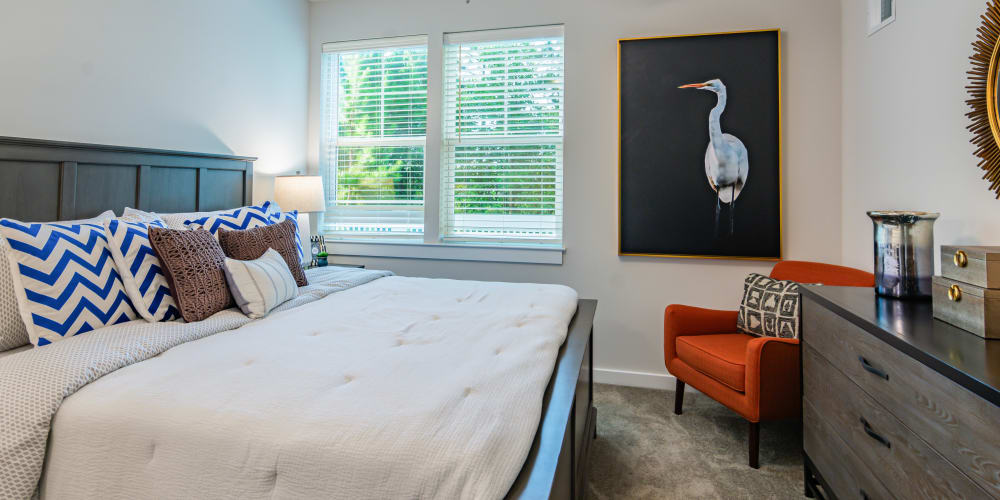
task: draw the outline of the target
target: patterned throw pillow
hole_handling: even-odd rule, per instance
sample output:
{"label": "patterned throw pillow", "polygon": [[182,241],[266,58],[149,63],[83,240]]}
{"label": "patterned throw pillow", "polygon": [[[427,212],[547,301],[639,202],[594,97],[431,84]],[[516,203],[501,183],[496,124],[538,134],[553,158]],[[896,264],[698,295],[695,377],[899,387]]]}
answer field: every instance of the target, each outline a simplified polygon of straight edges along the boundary
{"label": "patterned throw pillow", "polygon": [[241,207],[231,211],[215,213],[184,221],[184,225],[188,228],[202,228],[214,235],[218,232],[219,228],[224,228],[230,230],[242,230],[269,225],[273,223],[269,218],[269,212],[270,202],[266,202],[260,206],[253,206]]}
{"label": "patterned throw pillow", "polygon": [[137,311],[145,319],[152,322],[168,321],[180,318],[175,302],[170,294],[169,285],[162,271],[162,265],[152,248],[148,234],[149,227],[165,227],[164,223],[158,220],[147,223],[139,222],[125,222],[118,219],[114,219],[104,223],[109,241],[109,248],[123,280],[124,287]]}
{"label": "patterned throw pillow", "polygon": [[307,286],[308,282],[303,271],[296,246],[296,228],[293,220],[286,220],[280,223],[241,231],[228,231],[220,227],[218,234],[218,240],[226,256],[234,259],[247,261],[257,259],[270,249],[277,251],[282,257],[298,286]]}
{"label": "patterned throw pillow", "polygon": [[[13,279],[7,258],[8,248],[5,240],[0,234],[0,352],[30,344],[30,339],[19,311],[18,300]],[[108,210],[91,219],[63,222],[65,224],[100,223],[114,218],[114,212]]]}
{"label": "patterned throw pillow", "polygon": [[163,270],[169,284],[170,291],[184,320],[188,322],[200,321],[233,305],[233,299],[228,287],[224,272],[225,256],[218,242],[212,234],[202,229],[188,230],[179,230],[150,227],[148,232],[151,245],[163,266]]}
{"label": "patterned throw pillow", "polygon": [[760,274],[752,273],[745,280],[743,297],[737,317],[737,329],[752,335],[795,339],[799,337],[800,313],[800,303],[799,284],[792,281],[776,280]]}
{"label": "patterned throw pillow", "polygon": [[[14,290],[14,278],[10,273],[10,266],[7,260],[7,240],[0,234],[0,352],[30,344],[31,340],[21,318],[21,312],[17,305],[17,294]],[[78,224],[99,223],[115,218],[115,213],[109,210],[93,218],[66,222],[62,224]]]}
{"label": "patterned throw pillow", "polygon": [[274,224],[289,220],[294,224],[295,232],[295,240],[300,262],[304,262],[305,254],[301,242],[301,238],[298,223],[298,213],[296,209],[290,212],[276,212],[272,211],[268,216],[269,223]]}
{"label": "patterned throw pillow", "polygon": [[7,247],[6,240],[0,236],[0,352],[29,344],[30,340],[19,311],[17,296],[7,257]]}
{"label": "patterned throw pillow", "polygon": [[282,255],[272,248],[268,248],[260,258],[252,260],[240,260],[228,258],[225,261],[225,272],[228,284],[239,308],[249,317],[255,319],[264,317],[275,307],[298,296],[298,287]]}
{"label": "patterned throw pillow", "polygon": [[[160,220],[164,222],[167,228],[174,229],[187,229],[186,221],[219,214],[224,213],[232,213],[233,209],[216,211],[202,212],[158,213],[139,210],[131,207],[126,206],[120,219],[130,222],[150,222],[156,220]],[[270,213],[277,213],[281,211],[280,206],[274,202],[268,201],[263,204],[254,208]]]}
{"label": "patterned throw pillow", "polygon": [[100,224],[23,223],[12,219],[0,219],[0,232],[7,240],[7,256],[21,315],[32,343],[41,346],[105,326],[135,319],[136,315],[110,253],[104,227]]}

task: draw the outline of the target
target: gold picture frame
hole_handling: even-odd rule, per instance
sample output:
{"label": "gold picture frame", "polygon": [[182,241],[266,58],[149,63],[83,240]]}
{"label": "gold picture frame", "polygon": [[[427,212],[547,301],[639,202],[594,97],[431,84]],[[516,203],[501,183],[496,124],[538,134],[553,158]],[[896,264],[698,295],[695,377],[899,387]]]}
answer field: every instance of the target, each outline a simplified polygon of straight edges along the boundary
{"label": "gold picture frame", "polygon": [[977,31],[977,39],[972,43],[973,53],[970,57],[972,69],[968,71],[968,81],[967,90],[969,97],[966,102],[971,109],[967,115],[971,122],[966,128],[974,135],[970,141],[976,148],[974,155],[979,158],[978,167],[984,171],[982,178],[990,183],[989,190],[995,193],[995,198],[1000,199],[1000,121],[997,114],[997,78],[1000,71],[1000,8],[996,0],[988,0],[985,13],[981,17],[981,24]]}
{"label": "gold picture frame", "polygon": [[[783,158],[783,123],[782,68],[782,40],[780,28],[760,29],[659,36],[622,38],[616,41],[617,65],[617,102],[618,150],[617,154],[618,210],[618,255],[624,257],[647,257],[693,259],[713,259],[767,261],[781,261],[784,255]],[[778,146],[777,150],[778,166],[777,184],[778,200],[778,250],[776,256],[716,255],[627,252],[622,249],[622,223],[622,140],[622,44],[629,41],[683,38],[752,33],[763,33],[774,32],[777,37],[777,88]]]}

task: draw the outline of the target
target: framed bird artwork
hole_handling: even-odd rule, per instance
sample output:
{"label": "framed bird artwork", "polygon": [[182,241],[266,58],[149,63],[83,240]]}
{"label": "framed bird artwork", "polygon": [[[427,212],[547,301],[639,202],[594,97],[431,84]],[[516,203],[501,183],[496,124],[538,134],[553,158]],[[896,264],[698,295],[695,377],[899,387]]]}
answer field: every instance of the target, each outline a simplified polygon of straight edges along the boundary
{"label": "framed bird artwork", "polygon": [[780,260],[782,247],[781,196],[780,29],[724,33],[623,39],[618,41],[619,87],[619,255]]}

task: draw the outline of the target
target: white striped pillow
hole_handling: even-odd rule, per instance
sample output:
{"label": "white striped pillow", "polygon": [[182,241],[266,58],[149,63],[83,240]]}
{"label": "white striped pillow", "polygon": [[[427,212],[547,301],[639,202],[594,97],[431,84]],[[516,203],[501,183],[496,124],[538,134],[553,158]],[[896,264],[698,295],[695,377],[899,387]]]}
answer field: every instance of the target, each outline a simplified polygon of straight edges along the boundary
{"label": "white striped pillow", "polygon": [[264,317],[275,307],[298,296],[298,287],[283,257],[271,247],[258,259],[245,261],[226,258],[224,269],[231,293],[240,309],[249,317],[255,319]]}

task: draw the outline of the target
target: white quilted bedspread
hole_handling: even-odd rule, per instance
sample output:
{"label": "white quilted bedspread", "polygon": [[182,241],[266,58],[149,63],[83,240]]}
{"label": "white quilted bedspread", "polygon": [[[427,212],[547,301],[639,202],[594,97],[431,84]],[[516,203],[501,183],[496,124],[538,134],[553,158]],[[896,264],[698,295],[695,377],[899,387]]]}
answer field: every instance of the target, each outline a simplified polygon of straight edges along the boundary
{"label": "white quilted bedspread", "polygon": [[122,368],[87,385],[64,401],[53,422],[41,492],[47,498],[503,498],[521,469],[539,423],[543,393],[576,306],[576,292],[563,286],[385,277],[227,332],[180,345],[154,358]]}
{"label": "white quilted bedspread", "polygon": [[[234,308],[220,312],[205,320],[195,323],[172,322],[154,323],[138,320],[103,328],[40,348],[23,350],[0,357],[0,499],[26,499],[35,495],[42,472],[52,420],[64,400],[89,383],[120,368],[149,359],[175,346],[249,324],[251,320]],[[298,297],[279,306],[277,310],[290,309],[391,274],[386,271],[373,271],[331,267],[308,270],[310,285],[300,288]]]}

